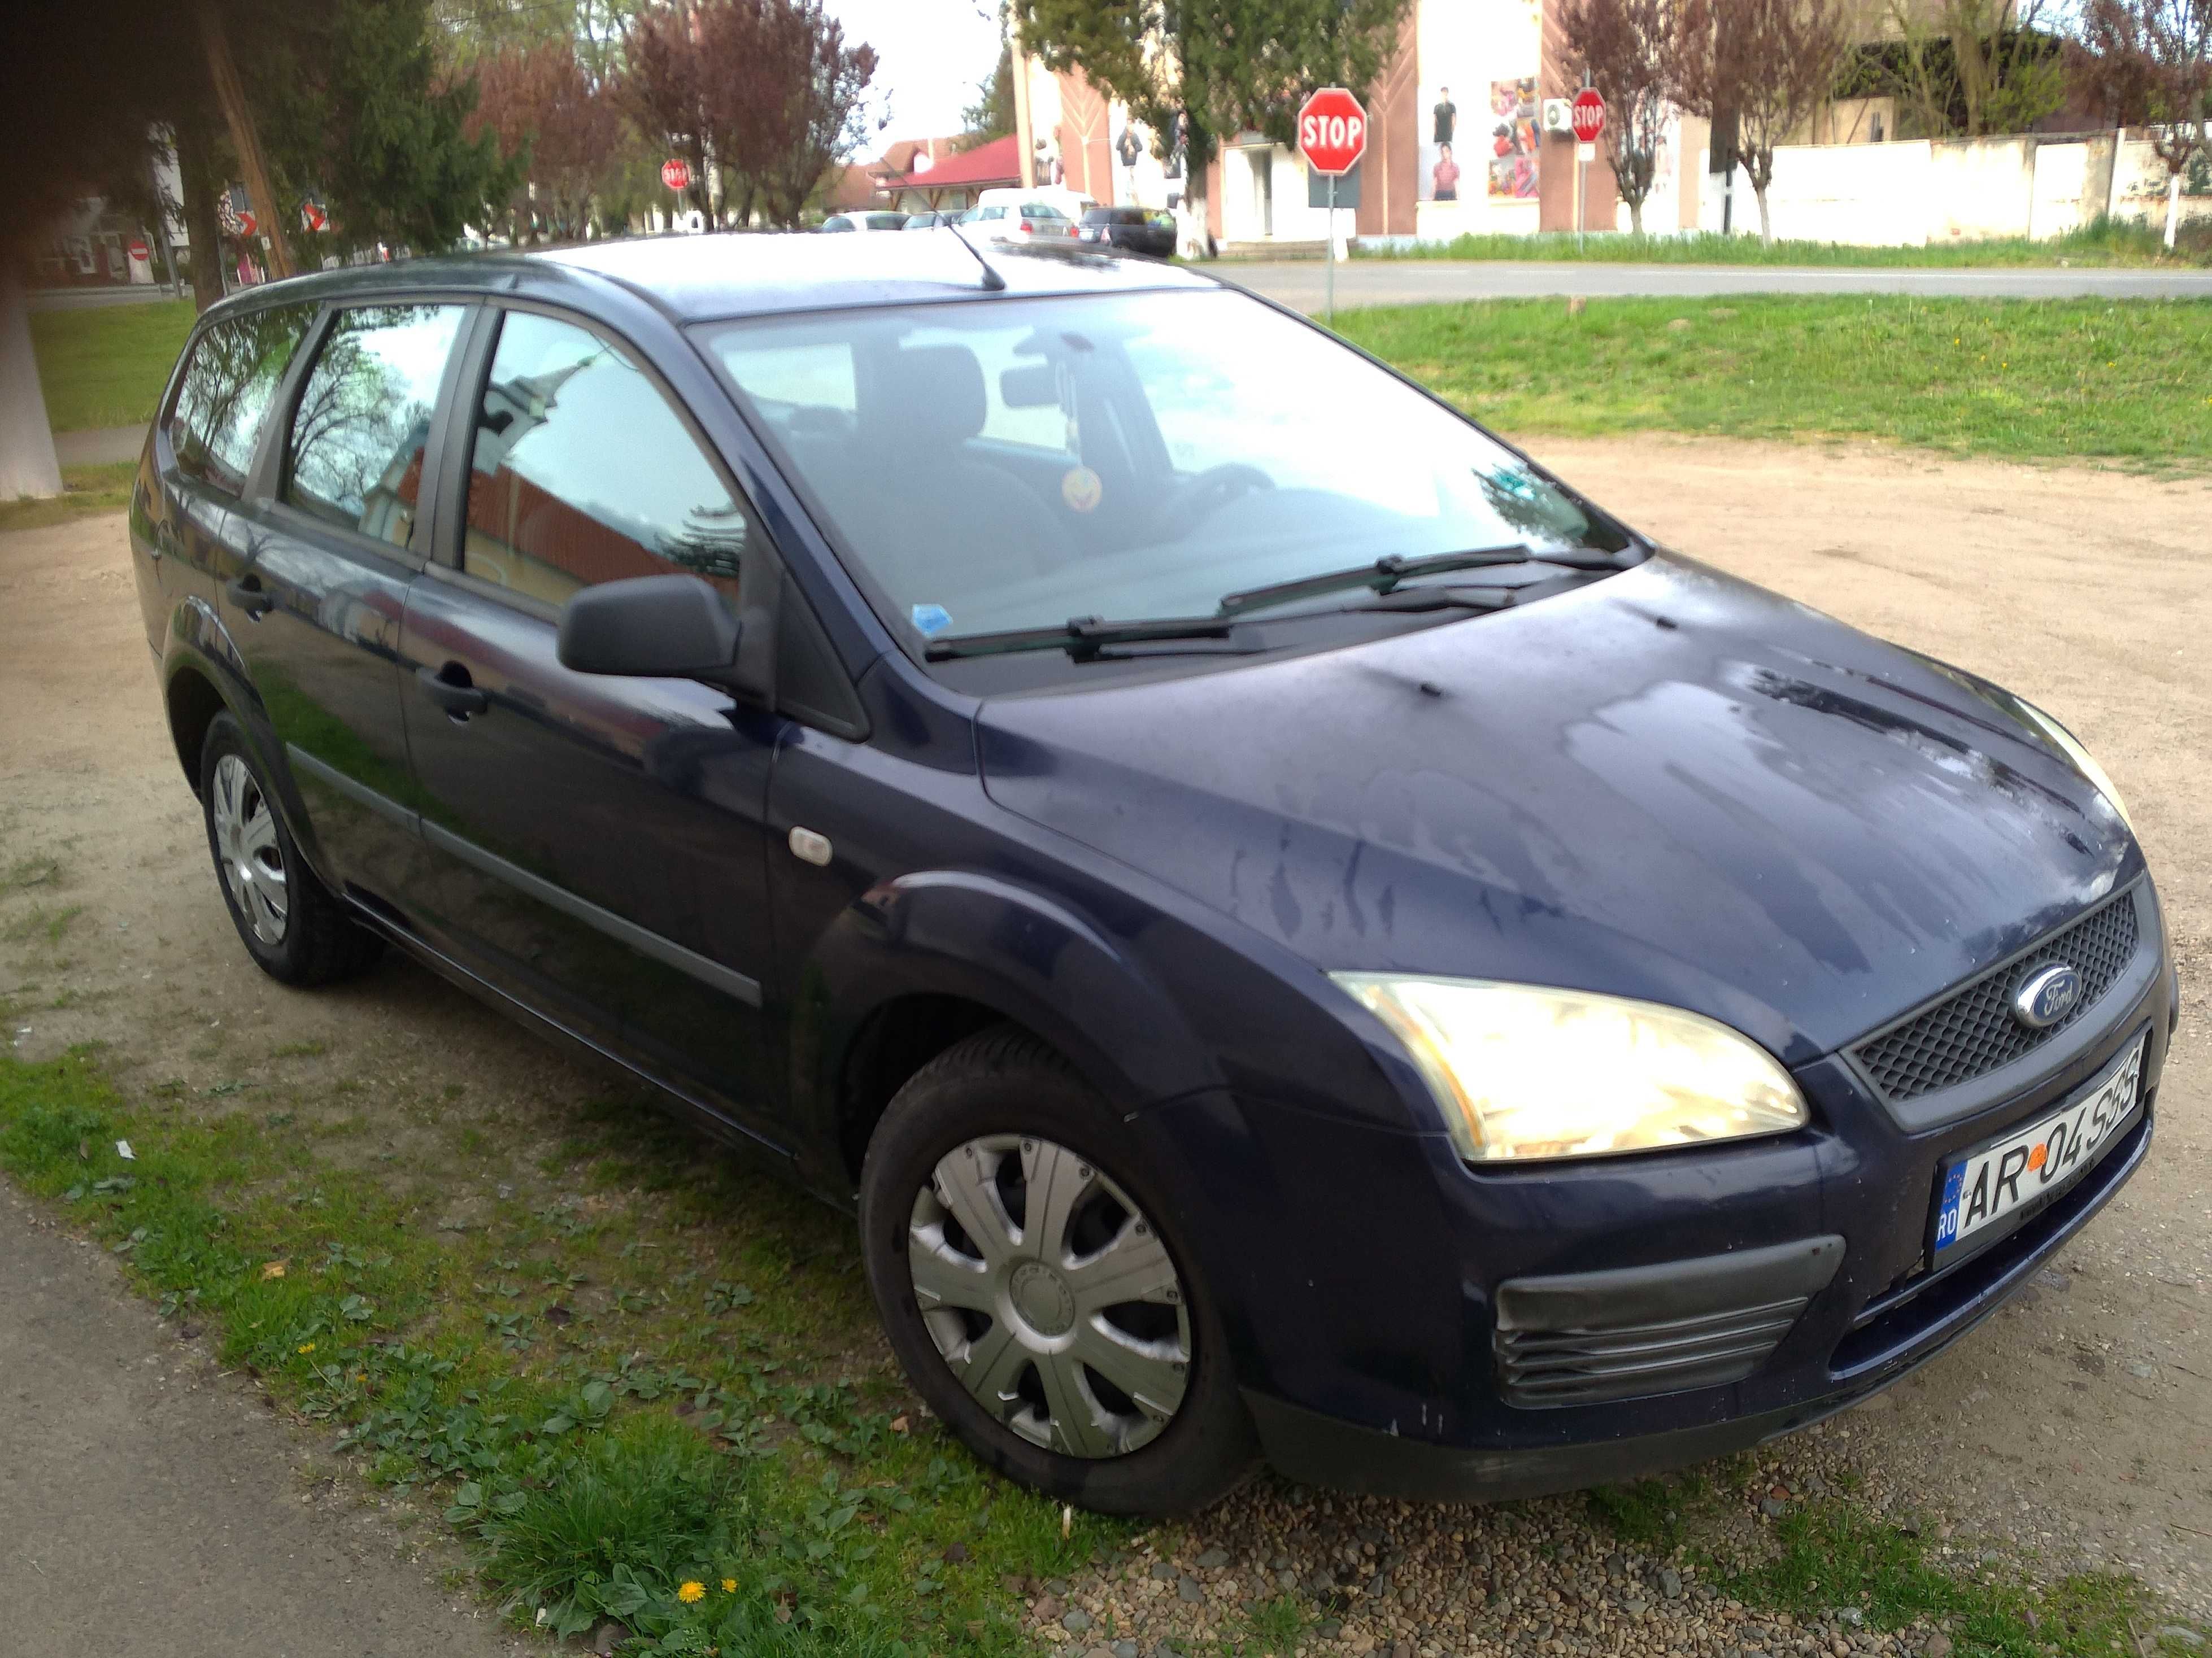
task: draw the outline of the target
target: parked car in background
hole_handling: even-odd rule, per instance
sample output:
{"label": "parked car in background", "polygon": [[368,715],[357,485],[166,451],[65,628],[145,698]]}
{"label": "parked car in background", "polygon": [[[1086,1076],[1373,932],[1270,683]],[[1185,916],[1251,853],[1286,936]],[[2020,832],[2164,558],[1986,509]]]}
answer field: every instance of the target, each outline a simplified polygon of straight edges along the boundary
{"label": "parked car in background", "polygon": [[872,210],[830,216],[818,228],[824,233],[870,232],[897,231],[907,228],[908,214],[895,210]]}
{"label": "parked car in background", "polygon": [[1154,258],[1168,258],[1175,252],[1176,231],[1173,216],[1164,211],[1125,206],[1089,208],[1078,226],[1078,240],[1085,243],[1109,245],[1119,250]]}
{"label": "parked car in background", "polygon": [[860,1260],[892,1347],[927,1406],[990,1466],[1061,1501],[1119,1513],[1182,1510],[1217,1499],[1265,1455],[1292,1479],[1412,1497],[1505,1497],[1634,1479],[1814,1424],[1896,1381],[2005,1305],[2148,1158],[2180,987],[2160,899],[2118,792],[2059,721],[2002,689],[1662,548],[1430,392],[1298,317],[1199,272],[1115,253],[767,235],[638,240],[337,270],[247,289],[199,318],[152,425],[126,523],[162,726],[201,809],[216,884],[246,951],[288,986],[333,982],[397,946],[465,989],[653,1083],[700,1123],[857,1216]]}
{"label": "parked car in background", "polygon": [[963,215],[957,211],[925,211],[908,214],[902,228],[908,230],[928,229],[952,226],[958,222]]}
{"label": "parked car in background", "polygon": [[1017,243],[1072,242],[1076,240],[1077,224],[1063,207],[1033,192],[1011,188],[983,191],[975,207],[962,216],[961,227],[963,233],[991,240]]}

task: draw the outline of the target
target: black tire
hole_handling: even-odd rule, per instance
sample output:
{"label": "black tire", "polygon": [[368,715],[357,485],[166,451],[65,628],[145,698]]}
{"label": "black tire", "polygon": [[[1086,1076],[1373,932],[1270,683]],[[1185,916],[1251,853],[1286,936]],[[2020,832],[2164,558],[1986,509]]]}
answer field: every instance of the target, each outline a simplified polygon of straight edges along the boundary
{"label": "black tire", "polygon": [[[211,721],[200,751],[200,790],[205,829],[219,888],[241,941],[258,965],[273,978],[296,987],[313,987],[356,976],[376,962],[384,947],[381,938],[356,924],[307,865],[288,829],[260,764],[233,716],[224,713]],[[258,930],[251,898],[241,901],[239,881],[233,878],[218,823],[218,787],[227,758],[241,765],[267,818],[267,836],[282,874],[286,910],[277,937],[266,937],[269,913],[264,910]]]}
{"label": "black tire", "polygon": [[[981,1461],[1008,1478],[1064,1502],[1109,1515],[1170,1515],[1202,1507],[1231,1491],[1259,1466],[1259,1442],[1236,1385],[1219,1315],[1157,1180],[1138,1158],[1123,1123],[1054,1051],[1022,1030],[1001,1025],[966,1038],[925,1066],[898,1091],[872,1137],[861,1175],[860,1218],[866,1277],[893,1347],[921,1397]],[[1172,1416],[1146,1443],[1121,1454],[1087,1458],[1046,1448],[1016,1432],[981,1405],[939,1351],[917,1298],[908,1255],[915,1209],[940,1160],[972,1141],[995,1136],[1033,1137],[1066,1147],[1121,1190],[1157,1231],[1172,1264],[1189,1321],[1188,1381]]]}

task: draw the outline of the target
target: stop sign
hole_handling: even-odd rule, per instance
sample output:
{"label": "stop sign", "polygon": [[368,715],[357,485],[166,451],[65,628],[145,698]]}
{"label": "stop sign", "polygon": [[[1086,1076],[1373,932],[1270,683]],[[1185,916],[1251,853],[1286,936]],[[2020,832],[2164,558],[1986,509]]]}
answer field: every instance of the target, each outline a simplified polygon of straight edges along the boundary
{"label": "stop sign", "polygon": [[660,175],[665,186],[673,191],[680,191],[687,188],[690,182],[690,170],[687,163],[680,158],[670,158],[665,161],[660,170]]}
{"label": "stop sign", "polygon": [[1572,127],[1577,139],[1583,143],[1593,143],[1603,131],[1606,117],[1606,106],[1601,95],[1593,88],[1584,88],[1574,99],[1571,109]]}
{"label": "stop sign", "polygon": [[1324,175],[1340,175],[1349,171],[1360,159],[1366,143],[1367,123],[1363,106],[1351,92],[1342,88],[1323,88],[1312,94],[1300,109],[1297,129],[1298,146],[1311,169]]}

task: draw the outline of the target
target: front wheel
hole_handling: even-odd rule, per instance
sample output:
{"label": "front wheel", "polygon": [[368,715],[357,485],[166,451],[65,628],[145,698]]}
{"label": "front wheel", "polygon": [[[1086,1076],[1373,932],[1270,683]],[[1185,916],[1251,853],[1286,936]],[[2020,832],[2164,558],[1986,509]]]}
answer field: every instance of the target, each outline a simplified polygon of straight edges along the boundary
{"label": "front wheel", "polygon": [[924,1067],[897,1094],[872,1140],[862,1175],[860,1218],[868,1280],[896,1351],[922,1397],[981,1460],[1006,1475],[1058,1498],[1109,1514],[1170,1513],[1201,1506],[1231,1490],[1257,1462],[1257,1441],[1234,1383],[1217,1312],[1121,1122],[1054,1053],[1024,1033],[1001,1028],[966,1039]]}

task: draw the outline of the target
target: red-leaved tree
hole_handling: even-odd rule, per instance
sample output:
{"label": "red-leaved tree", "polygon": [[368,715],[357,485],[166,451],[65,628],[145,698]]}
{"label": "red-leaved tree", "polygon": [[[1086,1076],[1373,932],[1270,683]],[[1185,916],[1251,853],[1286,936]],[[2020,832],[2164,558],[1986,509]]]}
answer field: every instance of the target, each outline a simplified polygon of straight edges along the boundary
{"label": "red-leaved tree", "polygon": [[2176,242],[2181,178],[2197,155],[2208,148],[2208,117],[2212,117],[2212,0],[2089,0],[2083,16],[2083,44],[2100,65],[2099,79],[2118,91],[2124,88],[2140,100],[2140,114],[2150,125],[2150,142],[2167,172],[2167,210],[2164,241],[2170,249]]}
{"label": "red-leaved tree", "polygon": [[1571,58],[1581,62],[1607,107],[1603,138],[1620,195],[1630,208],[1632,234],[1643,234],[1643,210],[1655,183],[1658,150],[1665,135],[1674,58],[1682,36],[1679,0],[1567,0],[1560,14],[1560,27]]}
{"label": "red-leaved tree", "polygon": [[526,155],[526,199],[517,206],[532,234],[543,226],[562,238],[580,235],[595,191],[618,158],[624,139],[623,118],[608,88],[589,76],[568,39],[555,39],[507,48],[479,61],[476,68],[480,95],[471,134],[487,126],[496,133],[503,153]]}
{"label": "red-leaved tree", "polygon": [[748,222],[757,206],[773,224],[796,225],[828,168],[856,149],[864,133],[863,97],[875,70],[876,55],[866,44],[847,45],[842,25],[824,14],[818,0],[698,0],[686,8],[650,8],[638,14],[627,35],[623,100],[640,126],[690,164],[694,205],[710,211],[709,169],[723,173],[725,204],[736,223]]}

